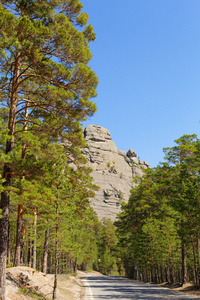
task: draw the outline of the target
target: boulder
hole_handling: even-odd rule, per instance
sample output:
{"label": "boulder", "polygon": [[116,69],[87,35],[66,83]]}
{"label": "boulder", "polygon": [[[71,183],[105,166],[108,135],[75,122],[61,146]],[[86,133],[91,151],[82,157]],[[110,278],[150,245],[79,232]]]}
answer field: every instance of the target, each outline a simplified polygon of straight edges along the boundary
{"label": "boulder", "polygon": [[128,153],[127,151],[127,156],[130,158],[138,156],[137,155],[136,153],[133,149],[129,149]]}
{"label": "boulder", "polygon": [[122,150],[118,150],[118,154],[124,157],[126,157],[126,151]]}
{"label": "boulder", "polygon": [[137,158],[135,157],[131,157],[130,160],[132,162],[133,166],[137,166],[139,163]]}
{"label": "boulder", "polygon": [[86,140],[88,140],[98,142],[105,142],[107,140],[111,140],[110,133],[110,131],[109,130],[97,125],[88,125],[84,130],[84,136]]}

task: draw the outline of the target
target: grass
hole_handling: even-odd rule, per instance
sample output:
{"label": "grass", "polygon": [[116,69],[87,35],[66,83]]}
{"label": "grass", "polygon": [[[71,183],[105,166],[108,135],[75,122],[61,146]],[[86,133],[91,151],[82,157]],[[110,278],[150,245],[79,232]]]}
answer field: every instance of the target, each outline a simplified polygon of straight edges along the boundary
{"label": "grass", "polygon": [[22,294],[27,295],[33,298],[33,299],[42,300],[46,300],[47,298],[42,294],[35,291],[31,291],[26,289],[20,288],[19,287],[19,292],[24,293]]}

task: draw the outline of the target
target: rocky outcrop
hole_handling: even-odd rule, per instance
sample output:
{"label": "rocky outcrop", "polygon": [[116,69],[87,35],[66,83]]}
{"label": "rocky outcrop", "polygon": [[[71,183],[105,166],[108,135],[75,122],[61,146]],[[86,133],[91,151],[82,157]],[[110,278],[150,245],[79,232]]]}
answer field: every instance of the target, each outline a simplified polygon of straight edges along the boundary
{"label": "rocky outcrop", "polygon": [[144,161],[137,159],[137,156],[134,150],[130,149],[127,153],[122,150],[118,150],[114,141],[112,141],[109,130],[97,125],[88,125],[84,130],[84,134],[88,147],[83,149],[83,155],[88,159],[88,166],[93,169],[92,176],[94,179],[94,183],[101,188],[96,192],[96,196],[90,200],[91,205],[97,213],[100,220],[104,217],[109,218],[114,221],[120,210],[121,202],[123,201],[127,202],[130,195],[130,190],[136,183],[133,182],[134,177],[143,175],[143,170],[150,166]]}

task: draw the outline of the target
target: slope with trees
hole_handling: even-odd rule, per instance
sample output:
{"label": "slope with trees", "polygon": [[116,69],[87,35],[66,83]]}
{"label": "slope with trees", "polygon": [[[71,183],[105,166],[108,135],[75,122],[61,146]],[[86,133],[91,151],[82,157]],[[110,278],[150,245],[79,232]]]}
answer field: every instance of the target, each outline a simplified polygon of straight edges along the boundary
{"label": "slope with trees", "polygon": [[123,260],[126,273],[129,277],[140,279],[147,281],[162,282],[180,282],[182,285],[192,279],[197,287],[199,287],[199,224],[200,197],[199,188],[199,141],[196,135],[185,135],[176,141],[176,146],[164,149],[166,156],[166,161],[154,169],[148,169],[145,176],[141,180],[139,186],[131,190],[131,196],[127,204],[123,204],[123,208],[116,224],[119,237],[121,250],[123,254]]}

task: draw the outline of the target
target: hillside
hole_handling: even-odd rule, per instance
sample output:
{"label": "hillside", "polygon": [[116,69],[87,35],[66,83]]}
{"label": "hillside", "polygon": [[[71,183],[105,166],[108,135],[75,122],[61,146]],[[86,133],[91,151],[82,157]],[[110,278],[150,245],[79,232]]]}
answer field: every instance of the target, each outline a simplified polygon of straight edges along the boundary
{"label": "hillside", "polygon": [[[7,286],[6,291],[6,300],[30,300],[34,298],[39,300],[48,299],[52,299],[53,284],[54,276],[53,274],[44,275],[44,273],[36,271],[32,268],[23,266],[25,267],[7,268],[6,270],[7,278],[6,282]],[[57,300],[81,300],[84,294],[84,288],[81,282],[80,277],[86,275],[82,272],[79,272],[78,276],[66,275],[59,275],[58,279]],[[19,290],[19,288],[23,289],[23,293]]]}

